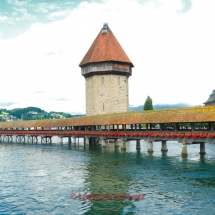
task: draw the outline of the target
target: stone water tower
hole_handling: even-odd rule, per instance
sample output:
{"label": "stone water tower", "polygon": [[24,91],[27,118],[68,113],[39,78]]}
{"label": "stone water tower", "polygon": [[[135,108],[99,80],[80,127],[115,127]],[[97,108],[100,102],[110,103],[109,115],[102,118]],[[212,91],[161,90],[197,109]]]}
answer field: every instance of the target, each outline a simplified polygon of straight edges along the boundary
{"label": "stone water tower", "polygon": [[129,107],[128,83],[128,79],[132,74],[132,69],[133,65],[114,35],[106,22],[103,27],[79,65],[81,68],[81,74],[85,77],[86,95],[86,115],[88,116],[101,114],[123,112],[127,112]]}

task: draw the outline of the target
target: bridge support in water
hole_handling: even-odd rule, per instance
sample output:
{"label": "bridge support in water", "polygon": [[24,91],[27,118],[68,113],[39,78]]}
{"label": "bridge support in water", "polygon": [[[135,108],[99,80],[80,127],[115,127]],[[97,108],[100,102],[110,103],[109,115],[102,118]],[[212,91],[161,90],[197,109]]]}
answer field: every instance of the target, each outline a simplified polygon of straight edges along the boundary
{"label": "bridge support in water", "polygon": [[71,144],[71,137],[69,135],[68,139],[68,143]]}
{"label": "bridge support in water", "polygon": [[73,136],[73,141],[72,141],[75,145],[76,143],[76,138],[77,137]]}
{"label": "bridge support in water", "polygon": [[102,147],[106,147],[106,144],[105,139],[102,138],[101,143]]}
{"label": "bridge support in water", "polygon": [[1,142],[7,141],[5,139],[5,135],[1,135]]}
{"label": "bridge support in water", "polygon": [[181,155],[183,156],[187,156],[187,145],[185,141],[182,141],[183,146],[182,144],[182,150]]}
{"label": "bridge support in water", "polygon": [[23,143],[25,143],[25,136],[23,135],[17,135],[16,138],[16,142]]}
{"label": "bridge support in water", "polygon": [[87,145],[89,145],[89,137],[85,137],[84,143]]}
{"label": "bridge support in water", "polygon": [[140,140],[136,140],[136,150],[140,150],[141,148],[140,144]]}
{"label": "bridge support in water", "polygon": [[6,135],[7,140],[8,144],[10,141],[12,144],[13,140],[13,136],[11,135]]}
{"label": "bridge support in water", "polygon": [[168,151],[167,145],[166,141],[162,141],[161,145],[162,143],[161,147],[161,151],[166,152]]}
{"label": "bridge support in water", "polygon": [[115,139],[114,142],[114,147],[117,148],[119,147],[118,139]]}
{"label": "bridge support in water", "polygon": [[[35,143],[38,143],[38,136],[36,136],[28,135],[27,138],[27,142],[29,143],[33,143],[31,144]],[[41,137],[41,142],[42,140],[42,135]]]}
{"label": "bridge support in water", "polygon": [[101,145],[102,145],[102,137],[99,137],[99,139],[98,144]]}
{"label": "bridge support in water", "polygon": [[200,143],[200,154],[205,154],[206,153],[205,150],[205,143],[203,142],[204,143]]}
{"label": "bridge support in water", "polygon": [[62,144],[63,144],[63,136],[58,136],[59,138],[59,143]]}
{"label": "bridge support in water", "polygon": [[2,135],[0,141],[3,142],[9,142],[7,143],[12,142],[13,138],[12,135]]}
{"label": "bridge support in water", "polygon": [[125,140],[122,140],[122,144],[123,144],[121,148],[122,150],[126,150],[126,147]]}
{"label": "bridge support in water", "polygon": [[[49,136],[41,136],[41,143],[47,143],[45,144],[50,143],[52,143],[52,139],[51,138],[53,137]],[[61,138],[62,138],[62,137],[61,136]]]}
{"label": "bridge support in water", "polygon": [[151,153],[153,152],[153,142],[152,141],[148,141],[148,152]]}

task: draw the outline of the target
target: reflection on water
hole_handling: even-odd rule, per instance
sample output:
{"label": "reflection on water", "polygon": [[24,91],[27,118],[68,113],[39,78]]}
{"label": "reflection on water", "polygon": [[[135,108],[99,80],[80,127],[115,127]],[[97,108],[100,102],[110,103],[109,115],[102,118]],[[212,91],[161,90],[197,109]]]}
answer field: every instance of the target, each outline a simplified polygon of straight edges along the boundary
{"label": "reflection on water", "polygon": [[[111,142],[104,149],[100,145],[84,146],[80,139],[80,143],[75,145],[62,144],[52,144],[48,145],[42,144],[30,144],[0,143],[0,185],[1,189],[0,198],[0,214],[114,214],[180,214],[215,214],[214,206],[215,202],[214,196],[215,190],[215,157],[214,153],[215,147],[212,143],[206,143],[206,156],[199,155],[199,145],[192,145],[188,146],[188,157],[181,157],[181,144],[174,142],[168,142],[168,152],[161,152],[161,143],[158,142],[154,143],[154,153],[147,154],[147,144],[141,141],[141,151],[137,152],[135,142],[127,143],[127,151],[115,150]],[[111,200],[97,200],[79,199],[79,193],[81,198],[85,194],[97,194],[101,196],[107,194],[113,196]],[[124,197],[121,200],[115,199],[114,195],[135,194],[145,194],[145,200],[135,200]],[[76,198],[72,199],[70,194],[74,194]]]}

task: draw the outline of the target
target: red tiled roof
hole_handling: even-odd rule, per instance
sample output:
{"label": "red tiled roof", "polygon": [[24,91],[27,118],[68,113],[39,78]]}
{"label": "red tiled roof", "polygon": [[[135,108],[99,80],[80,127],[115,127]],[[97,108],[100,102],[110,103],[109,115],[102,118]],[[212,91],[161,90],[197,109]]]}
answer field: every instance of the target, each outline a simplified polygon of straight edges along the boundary
{"label": "red tiled roof", "polygon": [[121,46],[112,32],[108,26],[107,33],[102,33],[102,30],[101,30],[86,54],[79,65],[80,67],[86,64],[91,63],[101,62],[108,61],[115,61],[119,62],[130,63],[132,67],[134,67],[132,63]]}

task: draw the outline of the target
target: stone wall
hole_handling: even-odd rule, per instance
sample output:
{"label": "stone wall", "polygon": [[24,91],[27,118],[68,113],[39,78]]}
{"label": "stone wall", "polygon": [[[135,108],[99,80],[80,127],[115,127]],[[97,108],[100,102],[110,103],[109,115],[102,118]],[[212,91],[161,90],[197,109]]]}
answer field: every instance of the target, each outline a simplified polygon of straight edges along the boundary
{"label": "stone wall", "polygon": [[128,98],[128,79],[126,76],[109,74],[111,75],[96,75],[89,77],[85,79],[86,89],[86,116],[101,114],[121,112],[127,112],[128,110],[128,103],[129,105]]}

